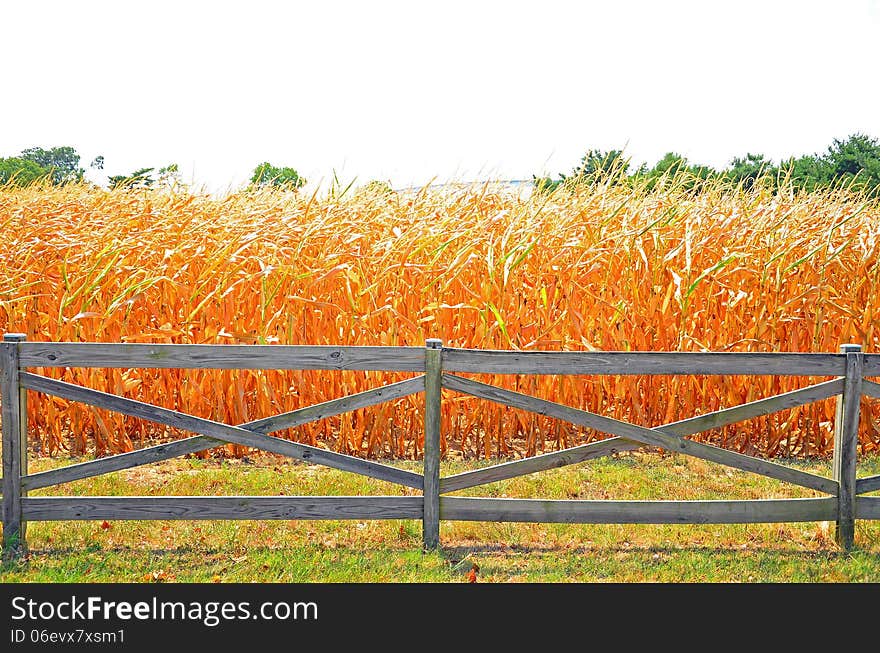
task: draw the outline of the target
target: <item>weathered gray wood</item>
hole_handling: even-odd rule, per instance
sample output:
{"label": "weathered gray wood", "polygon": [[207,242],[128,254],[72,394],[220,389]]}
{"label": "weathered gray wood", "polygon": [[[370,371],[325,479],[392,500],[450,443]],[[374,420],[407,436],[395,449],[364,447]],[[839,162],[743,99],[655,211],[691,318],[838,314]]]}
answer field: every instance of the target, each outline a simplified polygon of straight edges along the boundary
{"label": "weathered gray wood", "polygon": [[[532,473],[561,467],[619,452],[641,448],[641,444],[624,438],[615,437],[604,440],[563,450],[462,473],[441,479],[441,494]],[[664,425],[657,430],[680,437],[723,426],[777,411],[794,407],[830,397],[841,392],[843,388],[843,379],[837,379],[734,407]],[[820,484],[829,490],[835,487],[832,481]]]}
{"label": "weathered gray wood", "polygon": [[118,343],[49,343],[31,342],[21,349],[21,367],[179,368],[184,369],[251,369],[328,370],[424,371],[424,354],[420,347],[271,345],[209,345]]}
{"label": "weathered gray wood", "polygon": [[27,419],[25,394],[20,385],[19,356],[20,343],[25,340],[25,334],[5,334],[0,347],[0,394],[2,429],[3,500],[2,504],[3,536],[3,557],[8,560],[26,552],[26,520],[22,514],[23,490],[21,484],[21,476],[27,472]]}
{"label": "weathered gray wood", "polygon": [[855,510],[857,519],[880,520],[880,497],[856,497]]}
{"label": "weathered gray wood", "polygon": [[688,440],[665,432],[661,429],[649,429],[578,409],[452,375],[443,374],[444,387],[502,404],[561,419],[578,425],[619,436],[634,441],[682,453],[728,466],[829,493],[837,492],[837,484],[831,480],[774,463],[709,445]]}
{"label": "weathered gray wood", "polygon": [[874,475],[876,476],[867,477],[856,480],[856,485],[855,494],[857,495],[862,494],[880,489],[880,475]]}
{"label": "weathered gray wood", "polygon": [[830,521],[836,518],[837,498],[777,499],[765,500],[651,501],[569,500],[549,500],[455,497],[443,496],[440,500],[441,520],[555,523],[629,524],[672,524],[759,523],[817,521]]}
{"label": "weathered gray wood", "polygon": [[426,550],[436,549],[439,545],[439,523],[441,408],[442,342],[438,339],[430,339],[426,341],[425,358],[425,396],[424,439],[424,480],[423,545]]}
{"label": "weathered gray wood", "polygon": [[[157,462],[225,445],[223,441],[201,435],[193,437],[102,458],[26,476],[22,480],[22,488],[33,489],[50,486]],[[243,429],[267,433],[304,424],[359,408],[363,408],[423,391],[425,387],[425,378],[423,374],[415,378],[332,400],[239,425]]]}
{"label": "weathered gray wood", "polygon": [[880,384],[867,380],[863,380],[863,384],[862,391],[864,395],[874,398],[880,399]]}
{"label": "weathered gray wood", "polygon": [[218,497],[190,496],[162,496],[104,497],[32,497],[23,499],[23,511],[26,518],[35,521],[60,520],[133,520],[272,519],[295,520],[328,519],[337,520],[360,519],[419,519],[422,515],[422,498],[417,496],[270,496],[222,496]]}
{"label": "weathered gray wood", "polygon": [[845,550],[850,550],[854,544],[855,520],[856,472],[859,417],[864,368],[864,356],[859,345],[847,344],[840,347],[846,359],[846,369],[844,390],[837,403],[834,432],[834,446],[832,464],[834,480],[838,482],[839,488],[837,493],[839,505],[835,533],[835,538],[838,545]]}
{"label": "weathered gray wood", "polygon": [[613,454],[619,452],[641,448],[643,444],[617,437],[607,439],[554,452],[529,457],[519,460],[507,462],[440,478],[440,493],[446,493],[547,470],[554,469]]}
{"label": "weathered gray wood", "polygon": [[[28,436],[28,393],[19,382],[19,448],[20,463],[19,466],[21,476],[20,481],[21,487],[20,492],[22,498],[26,497],[28,492],[26,487],[21,482],[21,481],[28,473],[29,466],[28,461],[28,451],[29,447]],[[22,552],[27,550],[27,521],[22,519],[19,529],[19,537]],[[17,334],[14,338],[21,338],[17,341],[21,343],[26,341],[26,336],[23,334]]]}
{"label": "weathered gray wood", "polygon": [[379,479],[393,482],[418,489],[422,489],[422,475],[367,460],[274,437],[240,427],[232,426],[92,389],[28,373],[20,373],[22,386],[38,391],[172,427],[197,433],[222,441],[255,448]]}
{"label": "weathered gray wood", "polygon": [[880,354],[864,354],[864,372],[865,376],[880,376]]}
{"label": "weathered gray wood", "polygon": [[[107,457],[26,476],[22,480],[22,486],[27,489],[41,488],[135,467],[201,451],[227,444],[223,441],[203,436],[194,437]],[[424,375],[414,378],[338,399],[332,400],[286,413],[238,425],[244,429],[266,433],[307,423],[352,410],[369,406],[416,393],[424,390]]]}
{"label": "weathered gray wood", "polygon": [[123,453],[33,474],[22,478],[22,486],[30,490],[52,486],[161,461],[227,444],[223,441],[203,436],[195,436],[181,440],[156,445],[135,451]]}
{"label": "weathered gray wood", "polygon": [[[880,397],[880,384],[862,381],[863,375],[880,374],[880,358],[842,347],[842,354],[758,354],[647,352],[508,352],[443,349],[440,341],[428,340],[426,348],[214,345],[140,345],[89,343],[15,343],[19,424],[27,409],[22,397],[29,388],[203,435],[27,477],[26,460],[18,459],[18,473],[8,470],[4,457],[4,546],[6,542],[7,496],[18,496],[18,520],[83,519],[423,519],[425,548],[439,546],[439,519],[579,523],[731,523],[837,521],[840,546],[851,547],[845,531],[855,518],[880,519],[880,497],[854,496],[880,488],[880,476],[855,479],[859,396]],[[259,369],[350,369],[427,372],[425,376],[234,427],[17,370],[37,366]],[[229,442],[262,449],[424,490],[422,497],[26,497],[24,491],[214,447]],[[645,445],[657,446],[839,496],[821,499],[728,501],[569,501],[440,497],[442,493],[573,463]],[[544,374],[724,374],[843,376],[844,378],[650,429],[444,373],[443,369],[462,372]],[[440,399],[443,387],[612,434],[611,439],[439,479]],[[274,437],[266,434],[425,390],[426,395],[425,432],[425,476]],[[840,393],[833,479],[827,479],[770,462],[683,439],[687,435],[824,399]],[[7,446],[8,406],[14,403],[7,396],[8,348],[2,344],[4,453],[15,445]],[[26,431],[18,425],[18,446],[26,452]],[[17,479],[17,492],[7,491],[11,479]]]}
{"label": "weathered gray wood", "polygon": [[568,352],[468,350],[444,348],[443,367],[446,372],[505,374],[664,375],[688,374],[842,376],[845,370],[844,357],[838,354],[804,353],[650,352]]}
{"label": "weathered gray wood", "polygon": [[425,391],[425,376],[421,375],[413,378],[302,408],[252,422],[248,429],[266,433],[298,426],[348,412],[372,406]]}
{"label": "weathered gray wood", "polygon": [[757,417],[811,403],[838,395],[843,391],[844,384],[843,379],[835,379],[800,389],[690,418],[658,427],[659,430],[681,437],[725,426]]}

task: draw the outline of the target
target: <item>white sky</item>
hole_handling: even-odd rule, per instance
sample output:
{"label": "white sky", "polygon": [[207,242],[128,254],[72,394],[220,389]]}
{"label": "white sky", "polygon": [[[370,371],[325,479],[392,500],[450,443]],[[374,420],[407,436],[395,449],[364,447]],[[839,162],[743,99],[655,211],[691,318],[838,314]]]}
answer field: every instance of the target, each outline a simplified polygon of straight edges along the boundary
{"label": "white sky", "polygon": [[98,153],[105,157],[105,174],[127,174],[138,168],[178,163],[185,182],[218,192],[242,185],[260,161],[294,167],[314,184],[337,174],[343,182],[385,179],[398,187],[435,181],[530,177],[534,173],[569,172],[589,148],[623,149],[633,162],[653,165],[666,151],[675,151],[696,162],[724,168],[733,157],[756,151],[772,159],[824,151],[833,140],[858,132],[880,138],[880,0],[773,1],[606,0],[595,2],[387,1],[244,2],[43,0],[36,2],[0,0],[0,38],[4,53],[0,79],[0,156],[13,156],[26,147],[75,146],[86,166]]}

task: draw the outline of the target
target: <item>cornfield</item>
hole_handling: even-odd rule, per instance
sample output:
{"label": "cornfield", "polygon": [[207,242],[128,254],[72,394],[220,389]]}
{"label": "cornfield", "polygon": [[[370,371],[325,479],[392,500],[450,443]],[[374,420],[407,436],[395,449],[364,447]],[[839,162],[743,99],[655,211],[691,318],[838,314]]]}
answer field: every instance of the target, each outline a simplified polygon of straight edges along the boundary
{"label": "cornfield", "polygon": [[[843,189],[801,193],[717,186],[689,193],[673,182],[651,190],[603,184],[532,195],[485,183],[410,192],[354,191],[323,196],[273,190],[233,192],[219,198],[190,190],[105,190],[83,186],[0,189],[0,304],[0,324],[5,332],[25,332],[30,341],[375,345],[423,345],[426,338],[440,338],[446,346],[488,349],[561,350],[836,352],[841,343],[857,342],[876,353],[880,318],[880,202]],[[235,425],[407,378],[406,374],[366,372],[47,369],[38,373]],[[821,379],[778,377],[566,377],[474,375],[480,380],[645,426],[654,426],[797,388]],[[607,437],[600,433],[471,398],[444,394],[442,452],[447,456],[470,458],[532,455]],[[110,454],[181,436],[135,419],[30,393],[29,426],[34,445],[45,454]],[[418,395],[278,433],[283,437],[367,458],[412,458],[421,455],[422,398]],[[692,437],[737,451],[769,457],[824,456],[830,454],[834,402],[827,400]],[[877,405],[864,405],[859,450],[875,451],[880,443]],[[241,456],[246,450],[230,444],[222,452]]]}

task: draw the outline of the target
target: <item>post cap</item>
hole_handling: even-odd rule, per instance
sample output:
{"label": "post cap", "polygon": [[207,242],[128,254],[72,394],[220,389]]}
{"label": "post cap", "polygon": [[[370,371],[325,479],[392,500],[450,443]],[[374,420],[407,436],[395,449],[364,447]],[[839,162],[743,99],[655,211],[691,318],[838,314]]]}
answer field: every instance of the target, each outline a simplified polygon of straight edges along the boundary
{"label": "post cap", "polygon": [[442,340],[435,338],[430,338],[426,340],[426,347],[430,349],[442,349]]}
{"label": "post cap", "polygon": [[3,342],[17,342],[26,341],[27,335],[23,333],[5,333],[3,336]]}
{"label": "post cap", "polygon": [[862,348],[860,344],[841,344],[840,347],[840,353],[856,353],[860,352]]}

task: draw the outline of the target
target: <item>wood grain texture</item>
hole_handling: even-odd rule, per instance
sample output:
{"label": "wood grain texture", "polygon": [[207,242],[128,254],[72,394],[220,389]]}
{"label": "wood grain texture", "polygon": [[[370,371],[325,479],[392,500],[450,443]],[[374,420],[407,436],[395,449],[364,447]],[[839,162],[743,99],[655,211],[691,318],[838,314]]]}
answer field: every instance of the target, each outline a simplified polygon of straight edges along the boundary
{"label": "wood grain texture", "polygon": [[127,452],[29,475],[22,479],[22,486],[30,490],[42,488],[92,477],[111,472],[128,469],[201,451],[226,444],[224,441],[202,436],[195,436],[181,440],[156,445],[131,452]]}
{"label": "wood grain texture", "polygon": [[547,470],[554,469],[613,454],[619,452],[637,449],[643,447],[640,443],[617,437],[603,440],[558,451],[530,457],[440,478],[440,493],[446,493]]}
{"label": "wood grain texture", "polygon": [[[619,437],[613,437],[608,439],[559,451],[462,473],[441,479],[441,492],[445,493],[532,473],[557,468],[616,453],[641,448],[641,443]],[[757,401],[664,425],[656,430],[681,437],[812,402],[831,397],[843,390],[843,379],[838,379]],[[820,485],[830,491],[833,487],[833,483],[826,480]]]}
{"label": "wood grain texture", "polygon": [[764,460],[733,452],[709,445],[684,439],[660,429],[649,429],[585,411],[453,375],[443,374],[444,387],[491,401],[560,419],[582,426],[645,444],[692,456],[831,494],[837,492],[837,484],[832,480]]}
{"label": "wood grain texture", "polygon": [[839,394],[843,391],[844,383],[843,379],[835,379],[800,389],[705,414],[657,427],[659,430],[682,437],[725,426],[761,416],[826,399]]}
{"label": "wood grain texture", "polygon": [[872,398],[876,398],[880,399],[880,384],[867,380],[862,380],[862,390],[863,394],[867,396]]}
{"label": "wood grain texture", "polygon": [[6,334],[0,345],[0,420],[2,420],[2,463],[3,473],[2,486],[3,490],[2,507],[3,539],[2,546],[4,558],[16,557],[26,549],[24,520],[22,514],[22,506],[23,490],[20,477],[26,472],[26,420],[26,415],[22,415],[23,399],[20,384],[19,359],[19,345],[24,336],[20,334]]}
{"label": "wood grain texture", "polygon": [[834,446],[832,462],[833,478],[839,484],[838,495],[839,504],[835,535],[836,542],[845,550],[850,550],[854,544],[855,526],[856,471],[858,442],[859,417],[864,371],[864,357],[858,345],[842,345],[841,349],[846,359],[846,368],[844,390],[837,402],[834,432]]}
{"label": "wood grain texture", "polygon": [[[41,488],[152,463],[225,445],[224,441],[204,436],[197,436],[170,443],[162,444],[43,472],[24,477],[21,485],[27,489]],[[245,429],[265,433],[296,426],[312,421],[416,393],[424,390],[424,375],[418,377],[279,415],[252,421],[237,426]]]}
{"label": "wood grain texture", "polygon": [[294,345],[214,345],[115,343],[51,343],[29,342],[21,349],[21,364],[22,368],[37,367],[141,368],[216,369],[328,370],[424,371],[424,349],[419,347],[351,346],[347,347]]}
{"label": "wood grain texture", "polygon": [[866,477],[856,480],[856,487],[855,492],[857,495],[862,494],[880,489],[880,475],[876,475],[874,476]]}
{"label": "wood grain texture", "polygon": [[855,511],[857,519],[880,520],[880,497],[856,497],[855,502]]}
{"label": "wood grain texture", "polygon": [[432,339],[427,342],[425,357],[426,372],[425,377],[424,447],[423,478],[424,488],[423,545],[426,550],[435,549],[439,544],[439,515],[441,436],[441,405],[442,371],[441,362],[442,344],[440,340]]}
{"label": "wood grain texture", "polygon": [[377,405],[421,392],[425,391],[425,375],[394,383],[298,409],[285,413],[252,422],[249,429],[266,433],[298,426],[348,412]]}
{"label": "wood grain texture", "polygon": [[317,497],[253,496],[205,497],[201,496],[115,497],[31,497],[23,500],[23,513],[32,521],[63,520],[196,520],[204,519],[297,520],[329,519],[334,520],[365,519],[420,519],[422,515],[422,498],[393,496],[321,496]]}
{"label": "wood grain texture", "polygon": [[175,428],[191,431],[215,439],[255,448],[347,471],[420,489],[422,485],[422,475],[363,459],[266,435],[258,432],[197,417],[169,409],[28,373],[21,373],[22,385],[34,390],[118,412]]}
{"label": "wood grain texture", "polygon": [[837,504],[836,498],[752,500],[669,501],[549,500],[454,497],[443,496],[440,504],[441,520],[553,523],[631,524],[773,523],[835,520]]}
{"label": "wood grain texture", "polygon": [[501,374],[665,375],[680,375],[685,374],[840,376],[845,373],[845,360],[840,354],[804,353],[648,352],[569,352],[480,350],[445,348],[443,354],[443,367],[446,372]]}
{"label": "wood grain texture", "polygon": [[864,354],[864,372],[865,376],[880,376],[880,354]]}

